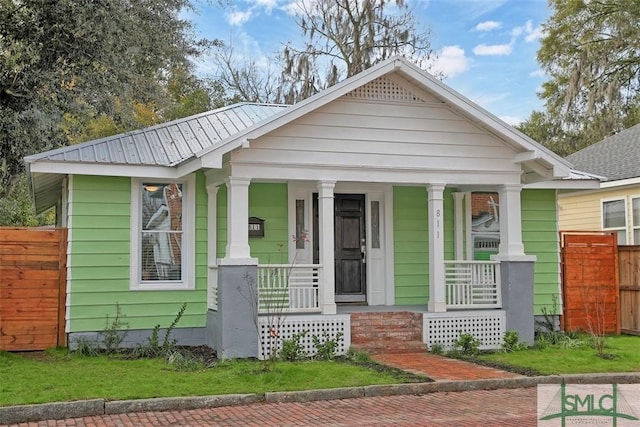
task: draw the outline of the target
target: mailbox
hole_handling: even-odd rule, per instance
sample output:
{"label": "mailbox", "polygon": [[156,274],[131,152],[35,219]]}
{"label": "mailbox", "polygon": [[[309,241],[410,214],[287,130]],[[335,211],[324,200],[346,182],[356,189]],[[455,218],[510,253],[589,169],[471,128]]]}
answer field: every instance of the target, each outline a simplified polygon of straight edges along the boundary
{"label": "mailbox", "polygon": [[250,217],[248,223],[248,237],[264,237],[264,220],[260,218],[256,217]]}

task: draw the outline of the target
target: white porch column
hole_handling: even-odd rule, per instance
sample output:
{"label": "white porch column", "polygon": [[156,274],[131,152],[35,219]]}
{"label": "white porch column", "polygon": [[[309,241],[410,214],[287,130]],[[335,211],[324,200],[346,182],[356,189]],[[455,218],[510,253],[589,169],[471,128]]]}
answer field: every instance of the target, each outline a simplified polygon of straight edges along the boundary
{"label": "white porch column", "polygon": [[446,312],[445,287],[444,246],[443,213],[443,195],[445,184],[431,184],[427,186],[428,194],[428,219],[429,241],[429,297],[428,310],[431,312]]}
{"label": "white porch column", "polygon": [[521,209],[521,195],[522,185],[514,184],[506,184],[501,187],[499,194],[500,239],[498,258],[503,259],[512,259],[515,257],[521,257],[525,256],[524,247],[522,240]]}
{"label": "white porch column", "polygon": [[226,182],[227,186],[227,195],[228,199],[227,218],[228,223],[227,230],[227,235],[226,258],[246,259],[250,259],[250,249],[248,239],[248,225],[249,207],[248,192],[250,179],[246,178],[229,177]]}
{"label": "white porch column", "polygon": [[317,184],[318,191],[319,213],[319,260],[322,267],[322,274],[323,282],[320,289],[320,303],[323,314],[336,314],[335,293],[335,268],[334,261],[335,257],[334,230],[334,195],[335,181],[319,181]]}

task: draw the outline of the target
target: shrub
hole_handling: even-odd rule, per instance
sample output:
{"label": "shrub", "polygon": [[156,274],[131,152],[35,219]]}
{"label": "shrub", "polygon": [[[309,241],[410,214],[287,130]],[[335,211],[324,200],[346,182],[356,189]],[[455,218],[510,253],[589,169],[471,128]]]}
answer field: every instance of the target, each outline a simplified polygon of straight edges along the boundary
{"label": "shrub", "polygon": [[315,335],[311,337],[316,351],[315,358],[319,360],[333,360],[335,357],[335,352],[338,344],[343,335],[343,332],[338,332],[333,340],[330,338],[328,333],[325,331],[323,334],[324,341],[322,343],[319,337]]}
{"label": "shrub", "polygon": [[458,339],[454,343],[454,350],[459,351],[462,355],[466,356],[470,356],[477,355],[479,352],[480,340],[476,339],[472,334],[466,333],[461,332]]}
{"label": "shrub", "polygon": [[292,339],[286,339],[282,340],[282,348],[280,351],[279,356],[281,360],[294,362],[306,359],[308,356],[303,344],[300,342],[302,338],[306,336],[307,332],[306,330],[299,333],[293,334]]}

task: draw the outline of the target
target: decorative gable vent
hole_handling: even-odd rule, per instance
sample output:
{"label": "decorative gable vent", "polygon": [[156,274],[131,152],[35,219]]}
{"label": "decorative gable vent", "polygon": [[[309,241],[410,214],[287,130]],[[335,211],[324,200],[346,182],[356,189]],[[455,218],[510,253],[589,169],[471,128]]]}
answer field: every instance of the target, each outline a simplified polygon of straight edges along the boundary
{"label": "decorative gable vent", "polygon": [[345,97],[388,101],[421,102],[425,102],[424,100],[412,93],[393,81],[386,77],[381,77],[360,87],[346,94]]}

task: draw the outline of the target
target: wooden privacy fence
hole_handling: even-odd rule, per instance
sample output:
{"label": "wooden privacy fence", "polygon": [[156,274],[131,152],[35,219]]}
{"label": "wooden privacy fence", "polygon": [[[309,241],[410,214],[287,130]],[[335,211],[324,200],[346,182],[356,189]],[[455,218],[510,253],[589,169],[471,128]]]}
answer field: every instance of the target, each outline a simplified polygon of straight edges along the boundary
{"label": "wooden privacy fence", "polygon": [[39,350],[58,345],[62,346],[66,345],[65,326],[66,272],[66,252],[67,232],[66,228],[46,229],[0,228],[0,350],[14,351]]}
{"label": "wooden privacy fence", "polygon": [[622,332],[640,335],[640,246],[619,246],[619,253],[620,301],[620,312],[621,330]]}
{"label": "wooden privacy fence", "polygon": [[561,232],[562,251],[563,299],[564,309],[561,323],[564,330],[569,331],[582,330],[595,333],[620,333],[620,311],[618,265],[618,248],[615,234],[609,233]]}

